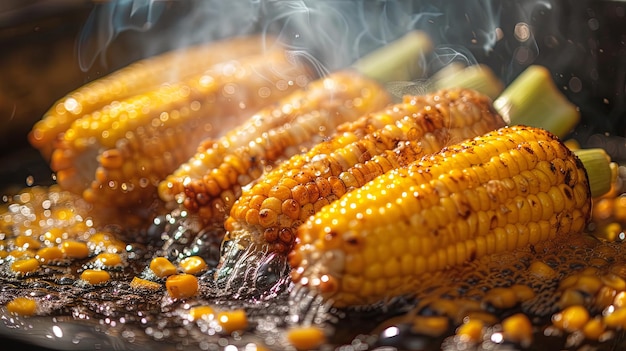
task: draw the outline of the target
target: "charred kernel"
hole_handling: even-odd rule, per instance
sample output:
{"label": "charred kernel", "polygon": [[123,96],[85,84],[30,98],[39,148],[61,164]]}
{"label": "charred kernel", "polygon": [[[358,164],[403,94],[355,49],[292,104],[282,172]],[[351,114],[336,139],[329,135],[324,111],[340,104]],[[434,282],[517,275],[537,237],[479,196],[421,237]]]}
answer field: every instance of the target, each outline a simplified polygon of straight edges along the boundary
{"label": "charred kernel", "polygon": [[132,289],[141,290],[157,290],[161,288],[161,284],[152,281],[137,277],[133,277],[132,281],[130,282],[130,286]]}
{"label": "charred kernel", "polygon": [[470,319],[463,324],[457,329],[456,334],[460,337],[462,342],[467,342],[476,343],[480,341],[483,333],[484,324],[482,321]]}
{"label": "charred kernel", "polygon": [[235,331],[239,331],[244,330],[248,327],[248,321],[246,313],[243,309],[238,309],[236,310],[228,311],[224,311],[217,314],[216,319],[222,328],[223,332],[229,334]]}
{"label": "charred kernel", "polygon": [[37,303],[35,300],[25,297],[18,297],[8,302],[6,306],[9,313],[18,315],[23,316],[31,316],[35,314],[37,309]]}
{"label": "charred kernel", "polygon": [[566,308],[562,311],[553,315],[552,318],[552,323],[558,328],[570,332],[581,330],[584,325],[589,321],[589,313],[585,307],[581,306],[571,306]]}
{"label": "charred kernel", "polygon": [[56,247],[47,247],[39,249],[36,254],[36,258],[43,264],[47,264],[61,260],[64,256],[63,252],[60,248],[55,246]]}
{"label": "charred kernel", "polygon": [[176,273],[177,269],[175,265],[166,258],[164,257],[156,257],[151,260],[149,267],[156,276],[160,278],[164,278],[172,275]]}
{"label": "charred kernel", "polygon": [[184,273],[193,274],[198,274],[207,269],[207,265],[205,261],[199,256],[191,256],[185,258],[180,261],[179,265],[181,269]]}
{"label": "charred kernel", "polygon": [[87,269],[80,274],[80,279],[85,281],[92,285],[96,285],[108,282],[111,278],[110,274],[106,271],[97,269]]}
{"label": "charred kernel", "polygon": [[90,252],[89,248],[86,243],[72,240],[68,240],[61,243],[61,248],[65,256],[70,258],[81,259],[85,258],[89,256]]}
{"label": "charred kernel", "polygon": [[35,258],[27,258],[25,259],[19,259],[15,261],[11,264],[11,268],[14,272],[22,274],[26,274],[31,273],[37,270],[40,265],[39,261]]}
{"label": "charred kernel", "polygon": [[183,273],[181,274],[177,274],[171,275],[167,278],[166,283],[166,288],[170,297],[178,299],[187,298],[192,297],[196,295],[199,289],[198,280],[195,276],[190,274]]}
{"label": "charred kernel", "polygon": [[211,306],[205,305],[200,306],[192,307],[189,311],[189,315],[191,319],[195,321],[201,319],[207,318],[211,318],[215,315],[215,311]]}
{"label": "charred kernel", "polygon": [[326,338],[323,330],[317,327],[312,326],[310,327],[299,327],[293,328],[287,331],[287,339],[292,346],[299,350],[309,350],[316,349],[324,343]]}
{"label": "charred kernel", "polygon": [[502,328],[505,339],[508,340],[520,343],[522,346],[527,347],[532,343],[533,339],[533,332],[532,325],[530,321],[526,315],[519,313],[506,318],[502,322]]}

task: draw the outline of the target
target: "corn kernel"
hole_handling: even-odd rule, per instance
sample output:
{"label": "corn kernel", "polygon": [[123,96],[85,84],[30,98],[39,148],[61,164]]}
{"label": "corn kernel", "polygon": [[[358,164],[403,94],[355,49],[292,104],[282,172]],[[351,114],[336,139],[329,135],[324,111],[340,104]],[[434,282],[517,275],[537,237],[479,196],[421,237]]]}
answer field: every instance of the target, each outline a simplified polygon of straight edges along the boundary
{"label": "corn kernel", "polygon": [[48,247],[42,248],[38,250],[35,257],[42,263],[46,264],[60,260],[64,257],[63,251],[59,248],[55,246],[56,247]]}
{"label": "corn kernel", "polygon": [[588,321],[584,326],[582,330],[586,338],[592,340],[598,340],[606,330],[606,328],[601,318],[597,317]]}
{"label": "corn kernel", "polygon": [[88,257],[90,252],[88,247],[86,243],[72,240],[68,240],[61,243],[61,248],[65,256],[70,258],[81,259]]}
{"label": "corn kernel", "polygon": [[184,273],[193,274],[197,274],[207,269],[207,265],[205,261],[201,257],[197,256],[190,256],[180,261],[179,265]]}
{"label": "corn kernel", "polygon": [[207,305],[202,305],[204,306],[198,306],[194,307],[189,310],[189,315],[191,319],[195,321],[199,319],[206,318],[210,318],[215,315],[215,311],[212,307]]}
{"label": "corn kernel", "polygon": [[310,350],[315,349],[322,345],[325,341],[325,335],[323,330],[317,327],[310,326],[312,327],[298,327],[290,329],[287,333],[287,339],[291,345],[295,347],[298,350]]}
{"label": "corn kernel", "polygon": [[107,271],[95,269],[87,269],[81,273],[80,278],[81,279],[93,285],[105,283],[110,280],[111,276]]}
{"label": "corn kernel", "polygon": [[15,261],[11,264],[11,268],[14,272],[24,274],[31,273],[37,270],[40,265],[39,261],[35,258],[28,258],[24,259],[19,259]]}
{"label": "corn kernel", "polygon": [[626,328],[626,308],[619,308],[603,316],[603,321],[606,326],[610,328],[617,329],[619,328],[624,329]]}
{"label": "corn kernel", "polygon": [[502,321],[502,328],[506,339],[511,341],[518,342],[523,346],[527,346],[532,343],[533,335],[532,325],[530,321],[526,315],[519,313],[509,317]]}
{"label": "corn kernel", "polygon": [[563,310],[562,312],[554,314],[552,317],[552,321],[554,325],[560,329],[570,332],[581,330],[584,325],[588,322],[589,318],[589,313],[584,307],[580,306],[570,306]]}
{"label": "corn kernel", "polygon": [[499,309],[503,309],[510,308],[516,305],[518,301],[515,290],[508,288],[493,288],[487,292],[485,298],[484,296],[484,301]]}
{"label": "corn kernel", "polygon": [[118,254],[114,253],[100,253],[95,257],[93,261],[97,266],[108,267],[112,267],[120,265],[122,263],[122,259]]}
{"label": "corn kernel", "polygon": [[29,298],[23,297],[18,297],[8,302],[6,306],[8,311],[13,314],[24,316],[31,316],[35,314],[37,309],[37,302]]}
{"label": "corn kernel", "polygon": [[167,258],[163,257],[157,257],[152,259],[149,266],[156,276],[160,278],[164,278],[175,274],[177,270],[175,265],[170,262]]}
{"label": "corn kernel", "polygon": [[442,316],[415,316],[413,318],[412,331],[419,334],[424,335],[435,337],[440,336],[448,330],[449,326],[449,321],[448,317]]}
{"label": "corn kernel", "polygon": [[15,238],[15,245],[20,248],[29,249],[36,249],[40,248],[41,244],[38,240],[32,237],[23,235],[20,235]]}
{"label": "corn kernel", "polygon": [[161,284],[148,280],[137,277],[133,277],[133,278],[130,284],[130,287],[134,289],[141,290],[157,290],[161,288]]}
{"label": "corn kernel", "polygon": [[462,342],[470,342],[475,343],[480,341],[482,336],[484,324],[482,321],[470,319],[463,324],[458,328],[456,334],[460,337]]}
{"label": "corn kernel", "polygon": [[177,274],[171,275],[167,278],[166,283],[166,288],[169,294],[173,298],[188,298],[194,296],[198,291],[198,281],[196,277],[190,274],[183,273],[181,274]]}
{"label": "corn kernel", "polygon": [[236,309],[238,310],[227,311],[221,312],[217,314],[216,318],[225,333],[231,333],[235,331],[240,331],[246,329],[248,326],[248,321],[246,313],[243,309]]}

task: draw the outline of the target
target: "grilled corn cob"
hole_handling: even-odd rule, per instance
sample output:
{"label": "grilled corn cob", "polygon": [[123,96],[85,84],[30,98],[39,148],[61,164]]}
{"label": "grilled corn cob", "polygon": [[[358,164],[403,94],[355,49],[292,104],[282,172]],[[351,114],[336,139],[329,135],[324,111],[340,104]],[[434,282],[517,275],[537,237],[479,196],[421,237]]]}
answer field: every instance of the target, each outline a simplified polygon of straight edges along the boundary
{"label": "grilled corn cob", "polygon": [[306,84],[309,77],[307,68],[290,60],[282,50],[276,50],[266,54],[249,56],[237,61],[229,61],[214,65],[206,72],[169,85],[163,85],[156,89],[116,102],[76,120],[64,134],[52,156],[51,167],[57,174],[57,181],[63,188],[82,195],[88,201],[123,207],[152,202],[158,183],[192,155],[198,143],[208,135],[218,133],[220,129],[227,129],[250,112],[278,99]]}
{"label": "grilled corn cob", "polygon": [[379,84],[354,71],[345,70],[331,74],[308,85],[305,89],[297,91],[274,105],[263,109],[242,125],[228,133],[220,139],[203,148],[159,185],[159,195],[166,201],[175,200],[175,195],[183,193],[185,207],[193,212],[199,212],[200,217],[206,220],[215,219],[223,221],[233,203],[241,195],[241,188],[262,174],[266,166],[270,166],[276,161],[292,155],[332,134],[338,124],[355,119],[364,114],[378,110],[391,103],[391,99]]}
{"label": "grilled corn cob", "polygon": [[58,100],[39,122],[35,124],[29,136],[29,140],[33,146],[40,150],[46,160],[50,160],[54,145],[59,136],[70,127],[73,122],[85,115],[96,111],[114,101],[130,97],[153,89],[160,84],[171,83],[201,72],[214,64],[231,59],[235,59],[263,52],[267,41],[259,36],[245,36],[196,46],[182,50],[171,51],[152,58],[141,60],[112,73],[102,78],[89,83]]}
{"label": "grilled corn cob", "polygon": [[[294,156],[267,174],[241,196],[233,207],[225,225],[228,232],[224,240],[236,242],[235,251],[253,244],[269,246],[269,250],[284,254],[290,251],[294,242],[296,228],[310,216],[352,189],[359,187],[375,177],[394,168],[407,164],[425,154],[436,152],[449,142],[464,140],[497,128],[503,125],[502,118],[492,109],[489,98],[469,90],[456,89],[443,91],[424,96],[406,97],[402,103],[389,107],[384,110],[361,117],[357,121],[341,125],[336,136],[315,146],[307,153]],[[229,252],[223,255],[223,261],[232,260]]]}
{"label": "grilled corn cob", "polygon": [[367,304],[410,292],[419,283],[420,275],[437,272],[494,253],[507,251],[583,229],[590,215],[591,198],[587,174],[580,160],[552,134],[544,130],[528,127],[519,126],[503,128],[467,142],[448,147],[411,165],[391,171],[326,207],[299,228],[297,245],[290,256],[293,280],[318,292],[338,306],[346,306]]}

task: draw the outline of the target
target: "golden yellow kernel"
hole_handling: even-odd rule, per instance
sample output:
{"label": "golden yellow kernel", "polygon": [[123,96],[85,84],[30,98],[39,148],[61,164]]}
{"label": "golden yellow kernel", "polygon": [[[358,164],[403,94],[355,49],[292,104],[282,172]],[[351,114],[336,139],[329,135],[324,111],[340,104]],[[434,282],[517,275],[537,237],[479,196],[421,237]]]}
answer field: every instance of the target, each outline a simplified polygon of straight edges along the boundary
{"label": "golden yellow kernel", "polygon": [[557,272],[545,263],[541,261],[533,261],[530,265],[528,269],[529,273],[538,278],[542,280],[550,280],[556,277]]}
{"label": "golden yellow kernel", "polygon": [[32,237],[23,235],[20,235],[15,238],[15,243],[16,247],[26,249],[35,249],[35,250],[40,248],[41,244],[38,240]]}
{"label": "golden yellow kernel", "polygon": [[18,250],[13,250],[9,252],[8,251],[8,255],[18,259],[22,259],[31,258],[35,256],[35,252],[33,250],[27,249],[16,249]]}
{"label": "golden yellow kernel", "polygon": [[603,284],[598,276],[584,275],[579,278],[575,287],[578,290],[584,292],[588,294],[593,295],[598,292],[598,291],[603,285]]}
{"label": "golden yellow kernel", "polygon": [[626,291],[622,291],[618,293],[617,293],[613,301],[613,305],[617,308],[621,308],[626,306]]}
{"label": "golden yellow kernel", "polygon": [[531,322],[525,314],[519,313],[506,318],[502,322],[502,327],[505,339],[520,343],[522,346],[531,344],[533,339],[533,330]]}
{"label": "golden yellow kernel", "polygon": [[107,271],[96,269],[87,269],[81,273],[80,278],[81,279],[93,285],[105,283],[110,280],[111,276]]}
{"label": "golden yellow kernel", "polygon": [[44,240],[47,241],[52,244],[60,244],[63,237],[67,234],[64,229],[58,228],[52,228],[50,229],[44,233]]}
{"label": "golden yellow kernel", "polygon": [[4,250],[0,250],[0,259],[6,258],[9,254],[8,252]]}
{"label": "golden yellow kernel", "polygon": [[179,265],[184,273],[193,274],[197,274],[207,269],[207,265],[205,261],[199,256],[191,256],[187,257],[180,261]]}
{"label": "golden yellow kernel", "polygon": [[157,290],[161,288],[161,284],[148,280],[134,276],[130,284],[130,287],[134,289],[143,290]]}
{"label": "golden yellow kernel", "polygon": [[28,258],[24,259],[19,259],[15,261],[11,264],[11,268],[14,272],[22,274],[32,273],[38,269],[40,265],[39,261],[35,258]]}
{"label": "golden yellow kernel", "polygon": [[622,328],[626,328],[626,308],[619,308],[609,313],[603,315],[603,321],[606,326],[613,329]]}
{"label": "golden yellow kernel", "polygon": [[61,248],[65,256],[69,258],[82,259],[88,257],[90,252],[88,247],[86,243],[72,240],[68,240],[61,243]]}
{"label": "golden yellow kernel", "polygon": [[445,316],[414,316],[412,322],[412,331],[419,334],[424,335],[435,337],[440,336],[448,330],[449,326],[449,318]]}
{"label": "golden yellow kernel", "polygon": [[48,247],[42,248],[38,250],[35,257],[42,263],[46,264],[60,260],[64,257],[63,251],[58,247]]}
{"label": "golden yellow kernel", "polygon": [[584,325],[582,329],[583,333],[587,339],[594,340],[598,340],[606,330],[606,328],[600,317],[597,317],[590,320]]}
{"label": "golden yellow kernel", "polygon": [[475,343],[480,342],[482,337],[484,324],[482,321],[478,320],[469,319],[457,329],[456,334],[460,337],[462,342],[468,342]]}
{"label": "golden yellow kernel", "polygon": [[231,333],[235,331],[239,331],[244,330],[248,327],[248,322],[246,312],[242,309],[236,309],[238,310],[227,311],[221,312],[217,314],[216,318],[225,333]]}
{"label": "golden yellow kernel", "polygon": [[31,316],[35,314],[37,309],[37,302],[32,299],[24,297],[18,297],[8,302],[6,306],[8,311],[13,314],[24,316]]}
{"label": "golden yellow kernel", "polygon": [[518,301],[518,302],[522,302],[527,301],[535,297],[535,293],[533,289],[529,286],[520,284],[517,284],[510,287],[514,292]]}
{"label": "golden yellow kernel", "polygon": [[581,330],[584,325],[588,322],[589,318],[589,313],[586,308],[577,305],[575,306],[571,306],[566,308],[562,311],[553,315],[552,318],[553,325],[560,329],[570,332]]}
{"label": "golden yellow kernel", "polygon": [[107,252],[116,253],[122,252],[126,249],[126,244],[122,241],[117,239],[113,234],[106,232],[98,232],[93,235],[89,237],[88,242],[97,246],[103,246]]}
{"label": "golden yellow kernel", "polygon": [[177,274],[171,275],[167,278],[166,283],[166,288],[169,295],[173,298],[188,298],[193,296],[197,293],[199,288],[198,281],[196,277],[190,274],[183,273],[181,274]]}
{"label": "golden yellow kernel", "polygon": [[189,314],[192,320],[196,321],[196,320],[204,318],[210,318],[215,315],[215,311],[212,307],[207,305],[202,305],[204,306],[198,306],[194,307],[189,310]]}
{"label": "golden yellow kernel", "polygon": [[565,308],[571,306],[580,306],[584,304],[585,298],[581,292],[574,289],[567,289],[562,292],[560,299],[558,304],[560,308]]}
{"label": "golden yellow kernel", "polygon": [[152,259],[149,265],[150,268],[154,273],[157,277],[162,278],[175,274],[177,270],[175,265],[168,260],[167,258],[163,257],[157,257]]}
{"label": "golden yellow kernel", "polygon": [[122,259],[118,254],[112,253],[100,253],[92,260],[98,265],[104,266],[107,267],[111,267],[119,265],[122,263]]}
{"label": "golden yellow kernel", "polygon": [[518,301],[515,290],[508,288],[493,288],[487,292],[483,300],[486,302],[499,309],[503,309],[510,308],[516,305]]}
{"label": "golden yellow kernel", "polygon": [[317,327],[312,326],[308,327],[296,327],[291,329],[287,331],[287,339],[291,345],[295,347],[298,350],[309,350],[316,349],[324,343],[326,338],[323,330]]}

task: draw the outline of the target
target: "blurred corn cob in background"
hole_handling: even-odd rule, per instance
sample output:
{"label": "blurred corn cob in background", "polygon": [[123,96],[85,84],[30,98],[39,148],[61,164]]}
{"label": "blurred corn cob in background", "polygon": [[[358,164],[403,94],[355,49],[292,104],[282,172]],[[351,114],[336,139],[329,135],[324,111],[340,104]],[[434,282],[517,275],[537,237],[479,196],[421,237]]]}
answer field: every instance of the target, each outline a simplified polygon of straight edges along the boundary
{"label": "blurred corn cob in background", "polygon": [[145,206],[157,198],[156,191],[157,184],[193,154],[199,142],[208,136],[218,134],[228,129],[260,108],[306,85],[311,77],[309,69],[289,56],[283,49],[275,49],[265,53],[245,56],[236,60],[229,60],[213,65],[205,71],[173,83],[161,85],[139,94],[113,101],[100,109],[76,119],[62,135],[52,155],[51,168],[56,172],[58,184],[63,188],[82,195],[88,201],[123,207],[130,207],[141,204]]}
{"label": "blurred corn cob in background", "polygon": [[[350,69],[339,70],[311,83],[303,90],[297,91],[273,105],[259,111],[246,122],[217,140],[205,141],[196,154],[159,185],[159,196],[167,202],[181,202],[189,211],[198,212],[201,219],[222,222],[236,199],[240,196],[242,186],[249,184],[277,162],[297,153],[302,152],[334,133],[337,125],[354,120],[362,115],[381,109],[392,102],[390,96],[378,83],[388,79],[410,79],[423,74],[419,66],[420,58],[431,50],[433,45],[428,36],[420,32],[412,32],[365,57]],[[382,59],[380,55],[387,56],[384,61],[376,60],[369,62],[372,57]]]}
{"label": "blurred corn cob in background", "polygon": [[264,52],[273,39],[256,36],[237,37],[164,53],[160,55],[135,62],[99,79],[93,81],[68,94],[56,102],[44,116],[33,127],[28,139],[33,146],[40,150],[45,159],[49,161],[56,142],[65,131],[69,129],[74,121],[98,110],[114,101],[118,101],[154,89],[161,84],[177,82],[194,74],[201,73],[214,64],[228,60],[235,59]]}
{"label": "blurred corn cob in background", "polygon": [[[298,229],[298,242],[290,257],[293,280],[307,286],[341,307],[369,304],[413,291],[421,274],[438,272],[493,253],[509,251],[583,229],[590,216],[591,195],[587,173],[580,160],[552,134],[542,129],[520,126],[503,128],[457,145],[452,145],[431,156],[387,173],[319,211]],[[594,166],[592,177],[609,171],[609,161],[600,153],[601,167]]]}
{"label": "blurred corn cob in background", "polygon": [[244,250],[268,251],[286,255],[294,245],[296,229],[318,210],[338,199],[351,190],[360,187],[378,175],[416,160],[427,154],[436,152],[450,142],[464,140],[503,126],[503,122],[499,115],[493,110],[490,99],[472,90],[452,89],[423,96],[405,97],[403,102],[364,116],[353,122],[341,125],[334,137],[315,146],[307,153],[296,155],[278,166],[245,191],[233,207],[225,225],[228,232],[225,239],[226,250],[218,277],[226,277]]}

